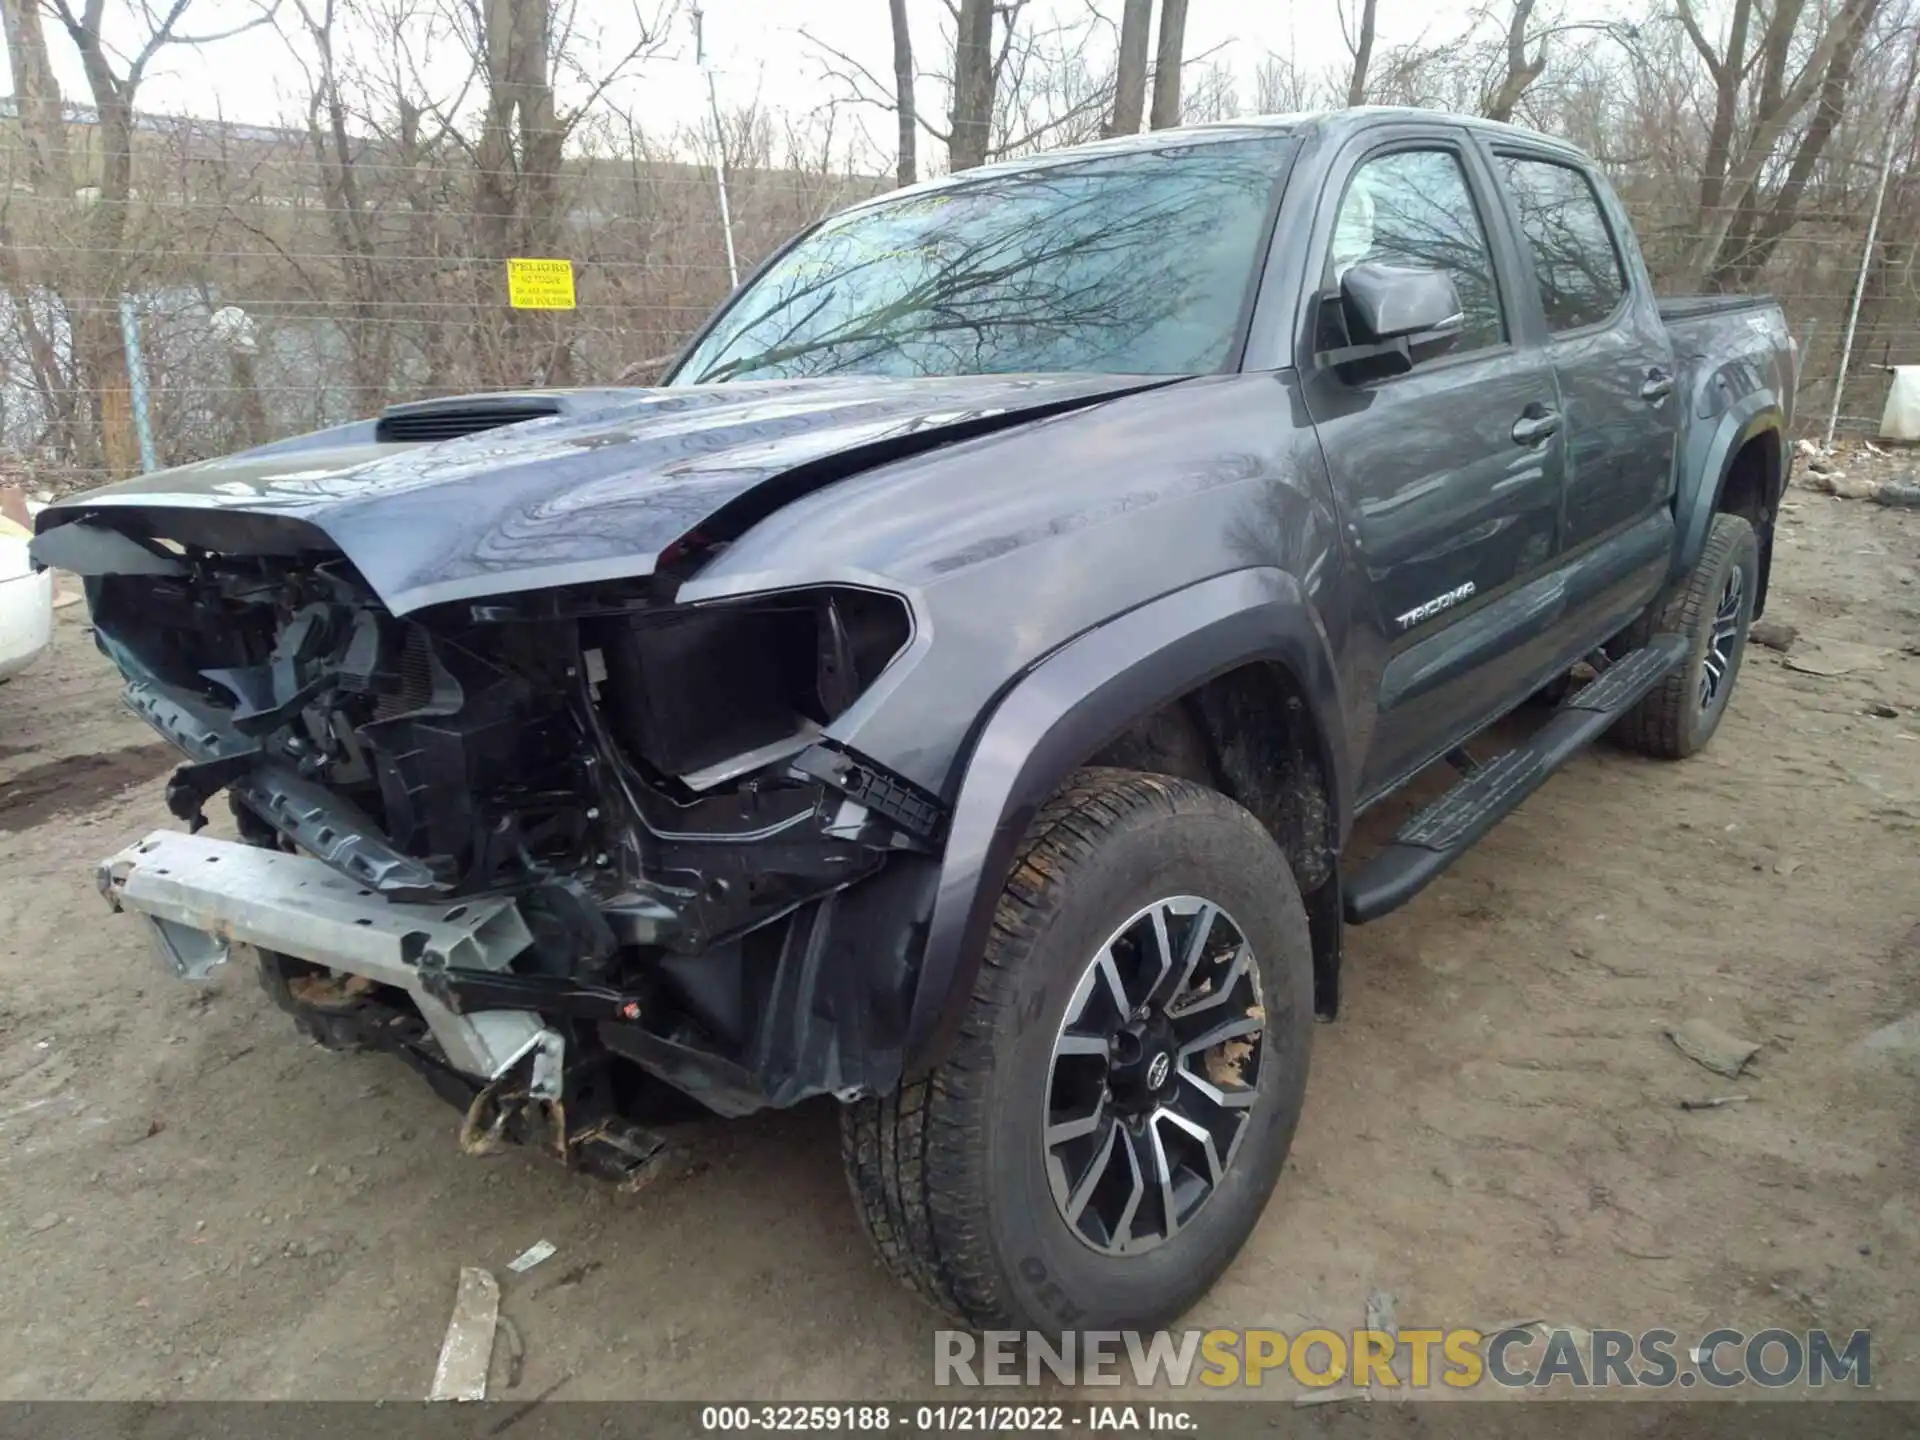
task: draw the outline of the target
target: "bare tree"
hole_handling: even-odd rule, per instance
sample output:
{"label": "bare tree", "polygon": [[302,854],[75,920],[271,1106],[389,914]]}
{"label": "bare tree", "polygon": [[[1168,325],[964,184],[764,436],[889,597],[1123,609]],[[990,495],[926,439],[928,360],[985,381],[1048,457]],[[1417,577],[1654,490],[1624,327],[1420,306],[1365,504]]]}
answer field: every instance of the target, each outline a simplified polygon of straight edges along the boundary
{"label": "bare tree", "polygon": [[1299,66],[1292,55],[1285,56],[1269,53],[1257,65],[1254,76],[1255,91],[1254,113],[1271,114],[1299,112],[1311,108],[1311,79]]}
{"label": "bare tree", "polygon": [[949,138],[950,170],[957,171],[976,167],[987,159],[993,113],[996,76],[993,46],[994,0],[961,0],[957,12]]}
{"label": "bare tree", "polygon": [[[1734,126],[1738,117],[1741,86],[1750,72],[1745,52],[1752,15],[1752,0],[1734,0],[1725,52],[1717,54],[1698,23],[1691,0],[1677,0],[1677,15],[1704,62],[1715,87],[1715,106],[1700,178],[1700,208],[1703,215],[1718,209],[1723,194]],[[1788,34],[1796,20],[1793,16],[1782,14]]]}
{"label": "bare tree", "polygon": [[[21,137],[27,154],[27,184],[46,205],[71,200],[73,188],[63,100],[52,68],[37,0],[0,0],[0,17],[9,57]],[[30,302],[34,290],[7,215],[0,211],[0,277],[6,284],[13,324],[21,338],[35,392],[51,438],[62,453],[70,450],[77,439],[75,421],[82,395],[73,375],[64,365],[47,317]]]}
{"label": "bare tree", "polygon": [[1512,0],[1506,39],[1506,61],[1505,72],[1497,87],[1486,96],[1481,107],[1482,116],[1498,121],[1509,122],[1520,100],[1545,71],[1547,63],[1545,37],[1540,39],[1531,58],[1527,55],[1528,25],[1537,0]]}
{"label": "bare tree", "polygon": [[1111,69],[1093,67],[1087,60],[1095,30],[1104,23],[1095,11],[1076,21],[1069,15],[1050,25],[1017,26],[1017,13],[1008,8],[1009,29],[1003,37],[995,62],[995,109],[989,156],[999,157],[1091,141],[1102,135],[1112,110],[1115,76]]}
{"label": "bare tree", "polygon": [[[1685,270],[1693,284],[1725,271],[1734,258],[1726,248],[1742,210],[1757,201],[1755,190],[1792,126],[1829,82],[1842,94],[1862,37],[1879,8],[1882,0],[1844,0],[1812,41],[1802,32],[1805,0],[1777,0],[1767,11],[1756,57],[1744,52],[1753,11],[1753,0],[1736,0],[1727,49],[1718,53],[1701,28],[1691,0],[1678,0],[1678,17],[1715,83],[1716,102],[1700,189],[1700,228]],[[1832,128],[1816,119],[1802,145],[1810,144],[1815,160]],[[1797,76],[1787,78],[1797,47],[1805,47]],[[1732,139],[1744,112],[1746,128],[1736,153]],[[1757,90],[1751,83],[1758,64]]]}
{"label": "bare tree", "polygon": [[1361,0],[1362,6],[1358,21],[1357,34],[1350,34],[1344,0],[1338,0],[1336,7],[1342,31],[1352,57],[1352,65],[1346,91],[1345,104],[1350,107],[1362,105],[1366,99],[1368,75],[1375,40],[1377,0]]}
{"label": "bare tree", "polygon": [[1187,0],[1162,0],[1161,16],[1155,65],[1150,123],[1154,130],[1170,128],[1181,124],[1181,73],[1184,57],[1184,35],[1187,12]]}
{"label": "bare tree", "polygon": [[564,135],[554,96],[554,15],[548,0],[482,0],[474,6],[486,88],[484,121],[477,158],[477,207],[481,221],[481,242],[487,253],[503,257],[518,248],[535,255],[548,255]]}
{"label": "bare tree", "polygon": [[104,37],[106,0],[83,0],[77,13],[71,0],[49,0],[50,10],[78,52],[93,101],[99,153],[98,185],[87,188],[93,197],[84,243],[94,263],[73,326],[74,369],[92,394],[105,467],[115,474],[131,472],[138,464],[126,357],[115,300],[126,282],[125,244],[133,179],[135,100],[150,63],[169,44],[206,45],[269,20],[272,8],[238,25],[213,34],[185,35],[179,29],[194,0],[171,0],[163,12],[141,7],[150,24],[145,37],[129,57]]}
{"label": "bare tree", "polygon": [[905,0],[888,0],[893,38],[893,74],[884,81],[857,58],[830,45],[803,28],[800,33],[818,53],[821,78],[832,85],[834,92],[821,108],[829,117],[842,105],[870,107],[890,113],[895,117],[894,166],[897,185],[913,184],[919,173],[918,136],[922,131],[944,144],[950,144],[951,134],[936,127],[917,103],[918,71],[914,62]]}
{"label": "bare tree", "polygon": [[893,47],[894,89],[897,124],[896,176],[899,186],[913,185],[917,177],[917,131],[914,65],[906,0],[889,0]]}
{"label": "bare tree", "polygon": [[[58,489],[131,464],[116,300],[140,306],[159,454],[170,463],[365,414],[386,399],[540,381],[649,382],[728,287],[703,127],[643,125],[633,87],[604,88],[631,58],[597,26],[605,0],[280,0],[275,24],[306,77],[283,128],[133,114],[148,41],[174,45],[215,3],[155,0],[0,0],[18,109],[0,129],[0,444]],[[1859,360],[1909,359],[1920,332],[1920,0],[1686,0],[1477,0],[1465,22],[1399,45],[1379,34],[1366,60],[1363,99],[1514,117],[1582,144],[1613,176],[1660,286],[1764,288],[1780,296],[1803,342],[1806,409],[1822,411],[1879,175],[1889,168],[1879,238],[1861,280]],[[823,214],[939,167],[950,150],[955,167],[1165,122],[1225,119],[1241,110],[1231,67],[1185,54],[1183,6],[1157,16],[1150,0],[949,0],[953,24],[921,33],[917,70],[904,0],[888,0],[897,43],[890,70],[821,47],[831,99],[819,111],[789,116],[753,104],[723,113],[719,127],[740,261],[750,265]],[[1267,56],[1245,97],[1263,112],[1341,103],[1354,79],[1347,60],[1310,72],[1288,56]],[[504,306],[501,256],[548,253],[575,261],[581,309],[558,316]],[[76,130],[53,78],[75,24],[84,32],[76,73],[107,124]],[[858,165],[837,122],[842,103],[891,112],[872,164]],[[1362,0],[1347,0],[1349,50],[1358,49]],[[949,92],[914,104],[926,79]],[[103,10],[107,42],[84,35]]]}
{"label": "bare tree", "polygon": [[[1730,226],[1711,262],[1705,279],[1718,288],[1743,288],[1765,266],[1779,240],[1798,222],[1799,208],[1815,170],[1840,121],[1854,68],[1873,16],[1869,14],[1832,49],[1808,122],[1793,150],[1783,182],[1770,195],[1762,196],[1760,184],[1750,184],[1734,208]],[[1762,84],[1777,93],[1786,50],[1763,47],[1765,71]],[[1894,116],[1896,124],[1912,89],[1911,73]]]}
{"label": "bare tree", "polygon": [[29,160],[29,177],[38,192],[71,194],[72,184],[62,97],[51,67],[38,0],[0,0],[0,19],[8,52],[19,121]]}
{"label": "bare tree", "polygon": [[[576,22],[581,18],[578,0],[447,0],[456,7],[485,87],[481,132],[474,149],[476,238],[482,254],[498,262],[513,256],[556,256],[564,210],[562,184],[565,143],[589,107],[639,59],[660,47],[676,5],[663,2],[650,17],[635,11],[637,39],[590,70]],[[574,382],[574,356],[564,311],[535,316],[512,311],[504,350],[492,358],[492,384],[538,382],[559,387]],[[556,101],[556,78],[565,70],[583,82],[586,94],[579,104],[563,112]]]}
{"label": "bare tree", "polygon": [[1184,124],[1206,124],[1224,122],[1243,114],[1235,77],[1231,67],[1217,60],[1208,60],[1183,86],[1182,118]]}
{"label": "bare tree", "polygon": [[[951,76],[929,72],[949,84],[948,130],[939,129],[916,103],[911,114],[916,127],[947,147],[949,171],[972,168],[991,158],[1095,138],[1112,103],[1113,74],[1088,68],[1085,58],[1093,34],[1104,22],[1095,9],[1039,27],[1022,23],[1029,0],[959,0],[951,6],[957,28],[943,41],[954,61]],[[824,108],[830,114],[843,103],[889,111],[902,126],[900,73],[885,80],[855,57],[802,32],[823,59],[822,74],[838,91]]]}
{"label": "bare tree", "polygon": [[[320,178],[328,227],[339,254],[337,278],[329,267],[329,278],[347,305],[345,333],[353,387],[370,409],[383,403],[392,374],[394,326],[381,323],[382,307],[394,297],[379,255],[378,217],[362,193],[358,145],[350,133],[349,107],[338,52],[336,31],[342,0],[290,0],[302,43],[288,48],[296,61],[308,70],[307,132]],[[309,50],[314,58],[310,68],[305,62]]]}
{"label": "bare tree", "polygon": [[1113,108],[1104,132],[1107,136],[1139,133],[1144,116],[1153,0],[1124,0],[1117,57]]}

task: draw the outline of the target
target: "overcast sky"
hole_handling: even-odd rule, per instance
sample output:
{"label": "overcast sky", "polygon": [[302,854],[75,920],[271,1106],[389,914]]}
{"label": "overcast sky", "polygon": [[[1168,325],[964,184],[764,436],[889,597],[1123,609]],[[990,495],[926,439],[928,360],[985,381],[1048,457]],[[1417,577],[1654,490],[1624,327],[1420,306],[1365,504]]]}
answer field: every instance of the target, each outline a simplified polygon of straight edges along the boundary
{"label": "overcast sky", "polygon": [[[804,31],[864,63],[877,77],[891,74],[891,44],[887,0],[704,0],[707,48],[724,106],[758,97],[769,106],[798,113],[813,109],[834,92]],[[139,96],[142,110],[220,116],[266,124],[294,115],[301,76],[274,33],[258,30],[205,47],[172,47],[157,59]],[[1189,57],[1213,51],[1234,69],[1243,95],[1251,96],[1253,69],[1265,54],[1294,52],[1303,68],[1343,67],[1348,63],[1333,0],[1191,0],[1186,44]],[[693,58],[692,27],[684,0],[670,47],[644,65],[620,96],[644,125],[669,130],[702,117],[706,92]],[[1442,41],[1464,28],[1471,0],[1381,0],[1376,52],[1405,41]],[[949,20],[943,0],[907,0],[920,70],[946,70],[940,37]],[[216,31],[257,10],[254,0],[195,0],[181,31],[194,35]],[[576,0],[589,24],[603,26],[609,48],[633,33],[633,0]],[[49,44],[68,99],[83,100],[88,96],[77,58],[56,24],[48,23]],[[1120,0],[1030,0],[1029,24],[1084,15],[1089,4],[1116,16]],[[109,13],[130,14],[137,9],[131,0],[109,0]],[[868,122],[877,139],[887,140],[887,119]],[[128,25],[117,39],[137,43],[137,29]],[[661,0],[639,0],[650,14]]]}

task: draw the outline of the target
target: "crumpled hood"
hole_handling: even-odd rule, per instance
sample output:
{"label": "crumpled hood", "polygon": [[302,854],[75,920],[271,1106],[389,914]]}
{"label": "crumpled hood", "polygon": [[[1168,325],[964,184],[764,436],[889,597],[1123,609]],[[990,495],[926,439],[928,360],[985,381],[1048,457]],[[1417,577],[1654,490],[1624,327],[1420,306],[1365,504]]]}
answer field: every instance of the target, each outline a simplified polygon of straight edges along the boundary
{"label": "crumpled hood", "polygon": [[[39,532],[94,515],[110,524],[117,512],[221,511],[286,517],[309,525],[347,557],[395,615],[446,601],[648,574],[673,544],[702,526],[736,532],[783,502],[859,470],[940,445],[1169,382],[1162,378],[1065,374],[898,380],[859,377],[561,395],[563,413],[435,443],[402,447],[377,442],[374,422],[145,476],[67,498],[41,514]],[[485,403],[482,396],[445,405]]]}

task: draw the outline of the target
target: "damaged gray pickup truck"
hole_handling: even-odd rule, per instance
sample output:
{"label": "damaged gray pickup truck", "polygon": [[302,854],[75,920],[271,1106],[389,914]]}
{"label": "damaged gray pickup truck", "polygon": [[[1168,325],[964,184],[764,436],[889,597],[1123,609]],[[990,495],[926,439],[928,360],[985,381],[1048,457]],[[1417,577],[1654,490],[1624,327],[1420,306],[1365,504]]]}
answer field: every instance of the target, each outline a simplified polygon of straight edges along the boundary
{"label": "damaged gray pickup truck", "polygon": [[[886,1264],[935,1303],[977,1325],[1152,1327],[1183,1311],[1232,1261],[1278,1180],[1305,1094],[1313,1019],[1336,1011],[1342,929],[1404,903],[1602,731],[1658,757],[1694,752],[1721,722],[1766,588],[1793,386],[1794,349],[1772,304],[1735,298],[1658,302],[1619,202],[1578,152],[1526,131],[1413,111],[1370,110],[1156,133],[981,169],[873,200],[818,224],[771,258],[696,335],[660,388],[481,395],[400,405],[373,419],[72,496],[39,517],[38,559],[84,575],[97,636],[136,711],[186,754],[166,793],[180,820],[102,862],[107,899],[146,920],[176,972],[198,978],[250,945],[267,989],[322,1044],[394,1050],[463,1108],[469,1147],[524,1140],[614,1176],[644,1173],[674,1100],[730,1116],[832,1096],[857,1206]],[[1460,779],[1372,856],[1349,850],[1354,816],[1440,760]],[[1476,761],[1463,747],[1523,706],[1535,721],[1509,753]],[[206,805],[226,790],[239,840],[202,835]]]}

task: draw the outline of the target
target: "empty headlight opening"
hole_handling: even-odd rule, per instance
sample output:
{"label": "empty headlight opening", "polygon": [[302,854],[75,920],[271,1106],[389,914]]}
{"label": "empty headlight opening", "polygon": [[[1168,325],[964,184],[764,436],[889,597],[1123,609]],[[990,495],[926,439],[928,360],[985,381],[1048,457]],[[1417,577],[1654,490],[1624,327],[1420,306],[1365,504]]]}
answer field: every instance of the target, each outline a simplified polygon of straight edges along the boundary
{"label": "empty headlight opening", "polygon": [[709,605],[595,618],[584,623],[582,640],[608,726],[626,755],[643,773],[702,790],[725,772],[730,761],[802,748],[851,706],[907,644],[911,628],[907,608],[896,596],[849,587],[827,587]]}

